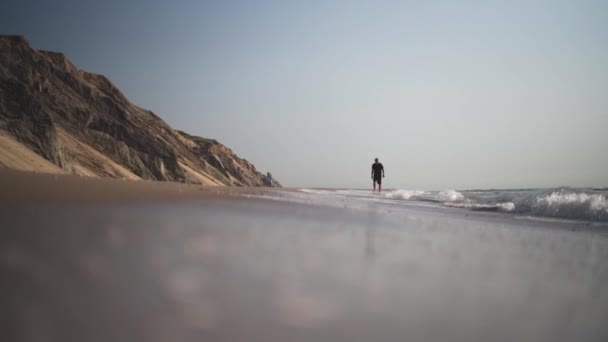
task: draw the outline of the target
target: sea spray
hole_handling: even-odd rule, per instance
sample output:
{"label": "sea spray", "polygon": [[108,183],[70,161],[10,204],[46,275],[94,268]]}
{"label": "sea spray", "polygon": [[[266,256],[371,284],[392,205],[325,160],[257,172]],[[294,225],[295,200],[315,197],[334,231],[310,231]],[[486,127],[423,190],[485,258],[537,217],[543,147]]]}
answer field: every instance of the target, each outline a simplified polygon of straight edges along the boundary
{"label": "sea spray", "polygon": [[437,197],[440,201],[447,202],[455,202],[464,201],[465,199],[464,195],[454,190],[445,190],[438,193]]}
{"label": "sea spray", "polygon": [[424,191],[414,190],[395,190],[385,194],[385,197],[391,199],[409,200],[414,199],[423,195],[428,194]]}

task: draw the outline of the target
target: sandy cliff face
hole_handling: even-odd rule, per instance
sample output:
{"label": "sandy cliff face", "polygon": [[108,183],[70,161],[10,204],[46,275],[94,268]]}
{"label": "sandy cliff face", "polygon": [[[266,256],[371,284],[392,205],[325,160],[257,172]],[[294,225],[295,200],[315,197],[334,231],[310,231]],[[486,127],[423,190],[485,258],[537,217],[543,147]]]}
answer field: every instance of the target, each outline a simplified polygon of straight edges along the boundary
{"label": "sandy cliff face", "polygon": [[173,129],[152,112],[135,106],[104,76],[89,73],[78,69],[61,53],[42,51],[31,48],[26,40],[19,36],[0,36],[0,138],[0,166],[12,167],[37,171],[62,172],[91,176],[172,181],[212,185],[263,186],[263,176],[252,164],[237,156],[225,146],[214,140],[189,135]]}

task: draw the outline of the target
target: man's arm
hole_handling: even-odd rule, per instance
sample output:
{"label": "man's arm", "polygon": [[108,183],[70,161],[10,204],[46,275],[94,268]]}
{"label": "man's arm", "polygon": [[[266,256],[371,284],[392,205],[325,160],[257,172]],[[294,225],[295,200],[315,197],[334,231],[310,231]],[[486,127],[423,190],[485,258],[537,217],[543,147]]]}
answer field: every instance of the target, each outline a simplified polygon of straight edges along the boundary
{"label": "man's arm", "polygon": [[372,164],[371,171],[371,177],[373,180],[374,176],[374,169]]}
{"label": "man's arm", "polygon": [[385,177],[385,173],[383,165],[382,167],[382,175],[383,179]]}

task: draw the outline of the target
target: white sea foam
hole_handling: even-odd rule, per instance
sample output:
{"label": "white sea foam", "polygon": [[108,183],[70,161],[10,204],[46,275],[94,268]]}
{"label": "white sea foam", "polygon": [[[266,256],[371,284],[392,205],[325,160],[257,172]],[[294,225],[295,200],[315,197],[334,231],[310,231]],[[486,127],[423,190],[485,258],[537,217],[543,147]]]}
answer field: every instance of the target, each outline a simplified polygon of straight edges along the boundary
{"label": "white sea foam", "polygon": [[393,199],[408,200],[427,194],[425,191],[413,190],[394,190],[384,195],[386,198]]}
{"label": "white sea foam", "polygon": [[503,203],[498,203],[498,205],[502,210],[509,211],[514,211],[515,209],[515,204],[512,202],[505,202]]}
{"label": "white sea foam", "polygon": [[316,194],[321,195],[326,195],[331,194],[336,192],[334,191],[324,190],[318,189],[314,189],[302,188],[297,190],[304,193]]}
{"label": "white sea foam", "polygon": [[495,211],[549,217],[594,221],[608,221],[608,194],[597,190],[561,188],[547,191],[540,189],[463,191],[462,193],[454,190],[434,191],[408,190],[403,189],[379,193],[368,190],[353,190],[300,189],[300,198],[296,195],[298,201],[344,207],[356,207],[367,208],[370,203],[396,205],[395,200],[403,201],[399,205],[415,205],[434,206],[441,205],[479,211]]}
{"label": "white sea foam", "polygon": [[500,203],[492,204],[486,204],[466,202],[445,202],[444,205],[450,207],[469,209],[473,210],[482,211],[499,211],[510,212],[515,209],[515,204],[511,202]]}
{"label": "white sea foam", "polygon": [[438,200],[444,202],[454,202],[463,201],[464,199],[464,195],[454,190],[446,190],[439,192],[437,196]]}
{"label": "white sea foam", "polygon": [[559,192],[554,192],[549,195],[543,196],[537,198],[537,203],[555,207],[569,205],[586,204],[591,211],[608,211],[608,202],[605,196],[601,194],[573,193],[566,193],[561,191]]}

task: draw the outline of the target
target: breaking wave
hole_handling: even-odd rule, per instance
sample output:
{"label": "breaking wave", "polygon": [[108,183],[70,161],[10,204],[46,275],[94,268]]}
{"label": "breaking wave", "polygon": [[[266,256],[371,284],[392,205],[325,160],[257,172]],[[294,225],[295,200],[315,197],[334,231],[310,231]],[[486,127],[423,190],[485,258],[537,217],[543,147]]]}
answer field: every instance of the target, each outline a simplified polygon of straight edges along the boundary
{"label": "breaking wave", "polygon": [[476,211],[491,211],[529,216],[592,221],[608,222],[608,189],[600,188],[557,188],[553,189],[525,189],[503,190],[453,190],[433,191],[411,190],[396,190],[383,193],[373,193],[368,190],[342,190],[300,189],[300,192],[315,195],[320,195],[330,202],[338,198],[342,202],[348,198],[362,200],[366,203],[383,202],[398,203],[402,201],[411,203],[418,202],[425,202],[429,205],[437,205]]}
{"label": "breaking wave", "polygon": [[439,200],[445,202],[457,202],[464,201],[465,198],[464,195],[456,191],[452,190],[446,190],[438,193],[438,196],[437,194]]}
{"label": "breaking wave", "polygon": [[608,202],[606,194],[597,193],[575,192],[567,190],[558,190],[542,196],[538,196],[532,204],[530,208],[531,213],[538,216],[557,217],[575,219],[583,219],[595,221],[608,221]]}
{"label": "breaking wave", "polygon": [[411,190],[396,190],[385,194],[385,197],[391,199],[409,200],[419,198],[424,195],[427,194],[425,191]]}
{"label": "breaking wave", "polygon": [[559,218],[592,221],[608,221],[608,191],[604,189],[591,189],[560,188],[547,190],[537,189],[501,190],[481,190],[463,191],[447,190],[435,192],[404,190],[398,190],[385,194],[386,198],[390,199],[427,201],[439,203],[445,206],[480,211],[497,211],[544,217]]}

